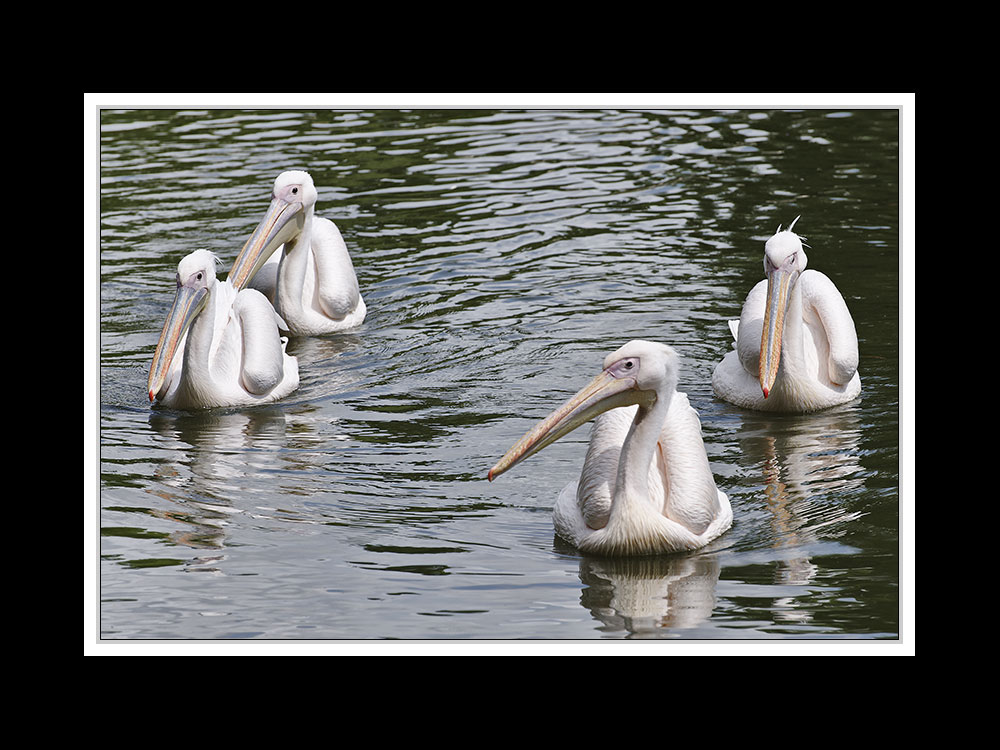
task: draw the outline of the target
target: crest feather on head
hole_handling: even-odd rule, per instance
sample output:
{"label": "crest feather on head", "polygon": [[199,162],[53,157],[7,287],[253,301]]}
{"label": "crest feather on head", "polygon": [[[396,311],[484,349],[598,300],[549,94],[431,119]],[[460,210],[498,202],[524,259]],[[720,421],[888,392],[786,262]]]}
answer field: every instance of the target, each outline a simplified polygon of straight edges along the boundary
{"label": "crest feather on head", "polygon": [[[793,220],[789,226],[785,231],[789,233],[795,234],[805,247],[810,247],[805,242],[806,238],[804,236],[794,233],[793,230],[794,226],[801,217],[801,214]],[[780,223],[775,234],[779,234],[783,231]]]}

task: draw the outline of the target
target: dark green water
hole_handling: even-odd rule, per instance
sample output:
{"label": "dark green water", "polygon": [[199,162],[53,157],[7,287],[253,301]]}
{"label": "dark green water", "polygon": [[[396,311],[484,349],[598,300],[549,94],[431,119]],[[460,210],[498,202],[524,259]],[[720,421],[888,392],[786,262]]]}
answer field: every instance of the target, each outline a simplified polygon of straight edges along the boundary
{"label": "dark green water", "polygon": [[[105,641],[156,639],[509,639],[892,640],[900,637],[899,118],[896,110],[702,111],[276,111],[102,110],[99,129],[100,343],[98,634]],[[192,414],[150,409],[144,393],[148,364],[171,300],[177,260],[200,246],[218,253],[226,270],[267,205],[274,176],[288,168],[307,168],[319,188],[318,213],[337,222],[351,251],[369,311],[365,325],[348,335],[292,341],[303,381],[297,393],[270,408]],[[650,561],[610,562],[583,557],[554,540],[550,512],[559,490],[579,472],[589,431],[578,430],[491,485],[485,472],[523,432],[596,374],[604,355],[634,337],[668,342],[684,356],[681,386],[699,412],[716,483],[731,497],[734,528],[705,551]],[[829,275],[844,294],[858,327],[863,391],[860,400],[817,415],[780,417],[751,413],[716,400],[709,385],[713,368],[732,344],[726,320],[737,316],[746,293],[762,275],[763,242],[801,214],[796,230],[808,238],[810,266]]]}

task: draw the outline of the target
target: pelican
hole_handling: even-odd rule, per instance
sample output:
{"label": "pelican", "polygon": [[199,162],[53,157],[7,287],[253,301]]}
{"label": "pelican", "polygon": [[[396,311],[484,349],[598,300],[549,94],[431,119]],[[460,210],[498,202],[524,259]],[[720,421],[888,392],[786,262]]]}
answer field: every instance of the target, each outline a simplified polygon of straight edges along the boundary
{"label": "pelican", "polygon": [[[366,306],[361,296],[353,264],[339,229],[332,221],[315,215],[314,210],[318,195],[312,179],[307,172],[295,170],[281,173],[275,180],[271,202],[264,217],[241,250],[228,277],[237,291],[251,285],[267,295],[293,336],[314,336],[338,332],[362,324],[366,314]],[[276,255],[279,260],[266,263],[282,245],[284,250]],[[260,279],[254,278],[263,269]]]}
{"label": "pelican", "polygon": [[298,361],[285,353],[286,339],[279,336],[279,319],[265,296],[253,289],[238,291],[227,281],[217,282],[215,269],[219,259],[208,250],[197,250],[179,261],[176,280],[177,288],[173,304],[160,336],[153,358],[148,379],[148,398],[170,408],[191,409],[255,405],[275,401],[294,391],[299,384]]}
{"label": "pelican", "polygon": [[639,340],[630,342],[604,359],[603,370],[593,381],[519,440],[488,473],[489,481],[596,416],[580,480],[565,486],[555,503],[553,518],[556,533],[581,551],[601,556],[634,556],[662,554],[701,548],[730,528],[733,517],[729,498],[717,489],[702,440],[700,420],[684,393],[675,391],[678,380],[678,356],[670,346]]}
{"label": "pelican", "polygon": [[832,281],[820,271],[806,270],[807,260],[801,237],[793,232],[798,216],[785,231],[779,229],[765,244],[764,267],[766,277],[751,290],[744,303],[740,319],[728,322],[735,340],[733,351],[728,352],[714,370],[712,381],[716,396],[739,406],[762,411],[801,413],[819,410],[852,400],[860,393],[858,340],[853,320],[842,296]]}

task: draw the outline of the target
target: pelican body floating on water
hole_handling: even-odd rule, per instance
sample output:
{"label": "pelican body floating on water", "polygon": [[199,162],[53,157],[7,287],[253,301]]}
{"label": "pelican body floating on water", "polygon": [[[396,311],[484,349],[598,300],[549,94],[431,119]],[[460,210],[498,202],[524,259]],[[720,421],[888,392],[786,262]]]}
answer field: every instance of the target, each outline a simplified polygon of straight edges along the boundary
{"label": "pelican body floating on water", "polygon": [[252,289],[236,290],[229,281],[217,282],[215,270],[218,259],[208,250],[197,250],[181,260],[178,266],[176,295],[153,356],[147,385],[150,400],[171,408],[184,409],[249,406],[275,401],[294,391],[299,383],[298,361],[285,353],[286,339],[279,335],[280,321],[269,301],[259,292]]}
{"label": "pelican body floating on water", "polygon": [[271,202],[264,217],[241,250],[228,277],[237,290],[249,287],[256,288],[268,297],[286,324],[290,335],[300,337],[321,335],[343,331],[361,324],[365,318],[366,310],[350,255],[338,228],[332,221],[315,215],[315,206],[318,195],[312,179],[306,171],[285,171],[276,178]]}
{"label": "pelican body floating on water", "polygon": [[806,270],[807,259],[800,236],[792,231],[798,217],[786,231],[779,229],[765,244],[764,269],[767,278],[755,285],[745,300],[739,321],[729,322],[735,340],[734,349],[726,354],[712,374],[713,389],[718,397],[739,406],[756,410],[792,413],[811,412],[847,402],[857,397],[860,391],[858,339],[852,317],[839,290],[825,274],[815,270]]}
{"label": "pelican body floating on water", "polygon": [[644,556],[699,549],[730,528],[734,516],[727,496],[717,489],[702,440],[700,419],[684,393],[677,392],[678,354],[666,345],[645,341],[631,341],[605,359],[603,371],[593,381],[519,440],[487,474],[491,480],[596,416],[580,480],[566,486],[555,503],[553,518],[556,533],[585,553],[606,556]]}

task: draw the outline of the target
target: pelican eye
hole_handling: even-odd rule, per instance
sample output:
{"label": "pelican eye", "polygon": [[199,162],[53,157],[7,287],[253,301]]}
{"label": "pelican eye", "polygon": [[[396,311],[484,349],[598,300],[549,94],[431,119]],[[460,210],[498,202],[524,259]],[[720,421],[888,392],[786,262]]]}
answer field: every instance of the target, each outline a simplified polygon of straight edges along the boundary
{"label": "pelican eye", "polygon": [[638,359],[632,358],[627,358],[619,361],[610,367],[609,372],[614,378],[622,377],[632,372],[638,365]]}

